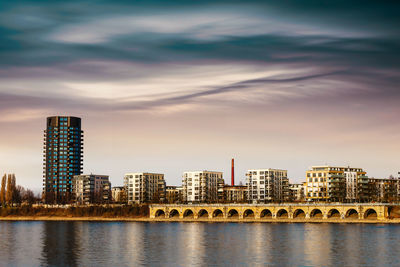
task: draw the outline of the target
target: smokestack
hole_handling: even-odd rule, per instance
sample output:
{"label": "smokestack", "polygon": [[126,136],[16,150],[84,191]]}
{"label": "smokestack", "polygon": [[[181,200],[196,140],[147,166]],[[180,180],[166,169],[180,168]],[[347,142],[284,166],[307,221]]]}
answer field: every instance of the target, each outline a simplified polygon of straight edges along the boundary
{"label": "smokestack", "polygon": [[234,158],[232,158],[231,165],[231,185],[233,186],[235,185],[234,176]]}

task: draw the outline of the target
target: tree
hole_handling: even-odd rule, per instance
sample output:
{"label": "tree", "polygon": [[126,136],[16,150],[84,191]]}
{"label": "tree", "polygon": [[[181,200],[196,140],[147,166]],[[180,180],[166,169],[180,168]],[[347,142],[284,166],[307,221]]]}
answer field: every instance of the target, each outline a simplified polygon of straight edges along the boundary
{"label": "tree", "polygon": [[14,189],[12,183],[12,176],[10,173],[8,176],[7,183],[6,200],[7,204],[11,205],[12,203],[13,191]]}
{"label": "tree", "polygon": [[4,174],[4,176],[2,178],[0,194],[0,202],[2,206],[4,206],[6,201],[6,174]]}
{"label": "tree", "polygon": [[22,195],[22,200],[30,205],[34,203],[35,201],[35,197],[33,191],[29,189],[27,189],[27,191],[26,189]]}
{"label": "tree", "polygon": [[14,203],[20,203],[21,201],[21,197],[20,193],[17,189],[16,183],[16,179],[14,174],[12,174],[11,177],[11,185],[12,191],[11,202]]}
{"label": "tree", "polygon": [[13,203],[21,204],[22,200],[22,197],[25,193],[25,188],[19,185],[17,186],[16,186],[14,191],[13,194]]}

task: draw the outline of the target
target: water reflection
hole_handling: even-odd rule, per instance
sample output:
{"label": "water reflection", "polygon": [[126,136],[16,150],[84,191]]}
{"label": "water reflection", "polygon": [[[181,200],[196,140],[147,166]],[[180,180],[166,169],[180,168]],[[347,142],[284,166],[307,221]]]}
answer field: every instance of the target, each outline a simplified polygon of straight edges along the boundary
{"label": "water reflection", "polygon": [[0,222],[0,266],[179,266],[288,266],[398,266],[398,259],[400,235],[400,225],[390,225],[301,224],[231,223],[125,223],[77,222]]}
{"label": "water reflection", "polygon": [[43,222],[43,227],[41,239],[42,250],[41,257],[41,266],[78,266],[78,256],[80,252],[80,248],[76,233],[77,223],[59,222]]}

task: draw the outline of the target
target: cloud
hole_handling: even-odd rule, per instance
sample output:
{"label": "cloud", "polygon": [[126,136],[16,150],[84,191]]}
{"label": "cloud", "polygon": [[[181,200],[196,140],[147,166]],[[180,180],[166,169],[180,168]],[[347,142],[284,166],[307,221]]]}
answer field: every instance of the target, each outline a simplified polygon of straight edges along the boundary
{"label": "cloud", "polygon": [[[2,147],[27,147],[33,156],[38,153],[34,145],[40,145],[44,117],[61,113],[82,116],[89,134],[87,154],[102,155],[103,143],[110,147],[103,159],[97,155],[99,161],[111,158],[132,166],[159,163],[150,161],[161,154],[189,164],[190,158],[181,151],[201,151],[193,156],[193,168],[207,156],[209,164],[236,153],[248,158],[247,164],[278,163],[289,169],[298,163],[297,152],[303,164],[331,157],[339,160],[348,155],[374,166],[379,160],[382,168],[396,166],[385,158],[385,153],[394,155],[398,152],[395,141],[398,135],[400,64],[400,37],[399,4],[395,2],[382,3],[375,1],[263,1],[100,1],[5,1],[0,8],[0,118]],[[166,173],[179,178],[179,166],[166,159]],[[41,177],[41,168],[26,170],[27,182]],[[122,163],[115,163],[109,174],[122,178]],[[147,154],[147,161],[132,157],[131,151],[139,149]],[[302,178],[304,166],[297,166],[294,175]],[[92,169],[110,165],[91,163]],[[8,166],[16,165],[3,161]]]}

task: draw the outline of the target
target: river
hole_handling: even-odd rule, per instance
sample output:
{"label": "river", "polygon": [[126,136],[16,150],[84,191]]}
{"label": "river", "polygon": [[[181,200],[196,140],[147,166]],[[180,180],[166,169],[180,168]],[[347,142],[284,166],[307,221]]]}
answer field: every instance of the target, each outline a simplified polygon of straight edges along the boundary
{"label": "river", "polygon": [[72,222],[34,221],[8,222],[2,221],[0,225],[0,266],[175,266],[400,266],[400,225],[353,224],[267,223],[171,223],[113,222]]}

